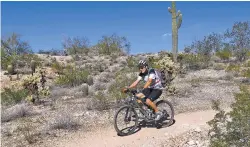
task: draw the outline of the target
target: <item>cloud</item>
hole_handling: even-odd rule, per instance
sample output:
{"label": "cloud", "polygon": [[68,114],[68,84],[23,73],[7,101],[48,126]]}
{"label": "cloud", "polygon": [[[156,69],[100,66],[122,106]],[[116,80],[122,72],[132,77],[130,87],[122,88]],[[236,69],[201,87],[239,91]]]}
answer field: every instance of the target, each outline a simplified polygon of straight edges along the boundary
{"label": "cloud", "polygon": [[166,33],[161,36],[164,37],[171,36],[173,34],[169,33]]}

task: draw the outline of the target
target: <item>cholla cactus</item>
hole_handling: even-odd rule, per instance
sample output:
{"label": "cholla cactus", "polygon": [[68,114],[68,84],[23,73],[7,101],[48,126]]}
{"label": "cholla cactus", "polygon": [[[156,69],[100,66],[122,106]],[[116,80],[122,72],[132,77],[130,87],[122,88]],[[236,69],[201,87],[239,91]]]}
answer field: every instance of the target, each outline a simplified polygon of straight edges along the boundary
{"label": "cholla cactus", "polygon": [[32,96],[35,95],[37,96],[37,99],[39,99],[39,96],[48,96],[50,95],[49,88],[50,87],[47,87],[43,84],[47,81],[43,78],[46,77],[42,74],[44,74],[44,71],[40,68],[39,67],[33,75],[29,75],[22,80],[22,86],[26,89],[30,91],[30,95],[26,98],[29,100],[33,102],[34,102],[35,98]]}
{"label": "cholla cactus", "polygon": [[163,57],[162,59],[155,63],[160,69],[164,71],[166,78],[165,80],[168,93],[173,94],[175,90],[175,89],[172,85],[171,83],[175,77],[176,77],[178,72],[180,68],[179,64],[175,63],[171,60],[171,57],[167,56]]}
{"label": "cholla cactus", "polygon": [[179,64],[174,63],[171,59],[170,57],[166,56],[164,57],[160,60],[157,62],[156,61],[156,65],[157,65],[166,72],[168,72],[170,74],[176,74],[179,69]]}

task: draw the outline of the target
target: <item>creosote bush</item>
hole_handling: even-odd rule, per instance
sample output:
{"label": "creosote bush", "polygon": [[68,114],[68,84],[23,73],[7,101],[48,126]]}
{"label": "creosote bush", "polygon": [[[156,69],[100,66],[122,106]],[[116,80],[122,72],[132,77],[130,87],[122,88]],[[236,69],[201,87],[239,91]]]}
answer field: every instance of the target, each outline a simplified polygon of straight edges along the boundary
{"label": "creosote bush", "polygon": [[2,93],[1,94],[1,104],[15,104],[20,102],[25,98],[28,96],[28,90],[24,89],[16,89],[14,85],[12,88],[4,88]]}
{"label": "creosote bush", "polygon": [[216,57],[217,55],[220,59],[225,60],[229,60],[230,57],[232,57],[232,52],[231,51],[227,49],[224,49],[216,52]]}
{"label": "creosote bush", "polygon": [[74,67],[70,68],[70,67],[66,69],[63,74],[58,76],[55,80],[55,83],[59,85],[72,86],[72,87],[74,86],[78,86],[84,83],[87,83],[88,81],[89,72],[85,70],[81,70],[77,69]]}
{"label": "creosote bush", "polygon": [[250,112],[250,89],[249,85],[241,85],[240,88],[240,93],[235,93],[235,98],[236,102],[231,105],[232,111],[231,111],[227,113],[219,107],[219,101],[215,101],[213,102],[213,106],[212,108],[218,112],[212,120],[207,123],[211,126],[210,133],[209,133],[211,137],[210,141],[211,141],[210,147],[229,147],[233,146],[242,147],[249,147],[250,145]]}

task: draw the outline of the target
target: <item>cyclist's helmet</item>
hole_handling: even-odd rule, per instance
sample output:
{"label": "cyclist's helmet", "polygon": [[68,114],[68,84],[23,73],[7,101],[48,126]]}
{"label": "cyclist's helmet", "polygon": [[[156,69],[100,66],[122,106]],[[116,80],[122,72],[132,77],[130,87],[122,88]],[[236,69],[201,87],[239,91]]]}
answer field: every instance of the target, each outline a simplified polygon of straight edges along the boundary
{"label": "cyclist's helmet", "polygon": [[139,69],[140,68],[147,67],[148,65],[146,61],[144,60],[140,60],[138,64]]}

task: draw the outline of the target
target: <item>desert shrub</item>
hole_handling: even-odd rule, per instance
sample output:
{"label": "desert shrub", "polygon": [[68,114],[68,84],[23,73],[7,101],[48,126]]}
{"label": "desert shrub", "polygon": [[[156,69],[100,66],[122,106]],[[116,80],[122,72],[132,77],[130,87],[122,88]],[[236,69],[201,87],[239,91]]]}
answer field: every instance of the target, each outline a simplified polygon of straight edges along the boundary
{"label": "desert shrub", "polygon": [[94,109],[102,111],[103,110],[107,110],[111,108],[113,104],[113,101],[102,92],[104,91],[98,91],[94,96],[92,100],[91,99],[92,104],[86,108],[90,109]]}
{"label": "desert shrub", "polygon": [[102,39],[100,40],[99,41],[97,45],[96,45],[99,50],[99,54],[110,55],[116,53],[127,53],[127,55],[130,51],[130,43],[127,39],[126,37],[121,37],[115,34],[110,35],[112,36],[102,36]]}
{"label": "desert shrub", "polygon": [[54,73],[62,74],[62,72],[64,68],[64,66],[59,63],[60,62],[56,61],[52,63],[51,68],[56,72]]}
{"label": "desert shrub", "polygon": [[[22,41],[20,35],[15,33],[13,33],[13,34],[5,39],[1,39],[1,65],[2,69],[6,69],[8,65],[15,65],[15,63],[21,55],[26,55],[33,52],[32,51],[30,46],[27,41]],[[3,36],[2,38],[4,38]]]}
{"label": "desert shrub", "polygon": [[15,104],[20,102],[25,99],[28,95],[28,93],[29,95],[28,90],[24,89],[6,88],[4,88],[3,92],[1,94],[1,103],[4,104]]}
{"label": "desert shrub", "polygon": [[220,78],[220,79],[224,80],[228,80],[229,81],[233,79],[234,77],[235,76],[231,73],[226,73],[226,75],[225,76]]}
{"label": "desert shrub", "polygon": [[105,68],[106,69],[105,65],[101,64],[102,63],[98,63],[94,65],[93,70],[100,72],[104,72]]}
{"label": "desert shrub", "polygon": [[214,63],[219,62],[221,62],[221,58],[215,55],[213,55],[210,59],[210,61]]}
{"label": "desert shrub", "polygon": [[82,54],[83,54],[87,55],[89,52],[90,45],[89,45],[90,43],[88,38],[84,37],[75,37],[71,38],[69,37],[63,42],[63,46],[65,50],[66,48],[66,52],[71,55]]}
{"label": "desert shrub", "polygon": [[247,56],[248,59],[250,59],[250,51],[248,51],[246,56]]}
{"label": "desert shrub", "polygon": [[249,123],[250,119],[250,87],[245,85],[241,85],[243,86],[240,86],[240,92],[235,94],[235,98],[236,102],[231,105],[232,111],[226,113],[226,112],[219,107],[219,101],[215,101],[213,102],[213,106],[212,108],[218,112],[212,120],[207,123],[211,126],[210,132],[209,134],[211,135],[210,144],[211,147],[228,147],[233,146],[246,147],[250,146],[250,127]]}
{"label": "desert shrub", "polygon": [[129,56],[126,61],[127,61],[127,66],[130,68],[136,68],[137,67],[137,63],[138,63],[136,59],[134,58],[136,57],[130,56]]}
{"label": "desert shrub", "polygon": [[55,83],[59,85],[68,86],[78,86],[84,83],[87,83],[89,72],[85,70],[79,70],[75,68],[69,68],[64,71],[63,75],[59,75],[55,80]]}
{"label": "desert shrub", "polygon": [[87,78],[87,84],[89,85],[93,85],[94,83],[93,78],[90,74]]}
{"label": "desert shrub", "polygon": [[200,86],[201,81],[202,82],[201,78],[194,78],[190,80],[190,83],[192,87],[196,87]]}
{"label": "desert shrub", "polygon": [[27,116],[32,115],[32,112],[30,108],[27,104],[23,103],[22,104],[18,104],[11,107],[7,109],[2,111],[1,117],[1,121],[3,122],[7,122],[15,119]]}
{"label": "desert shrub", "polygon": [[232,52],[231,51],[227,49],[222,49],[224,50],[220,50],[216,52],[216,56],[220,57],[220,59],[225,60],[229,60],[230,57],[232,57]]}
{"label": "desert shrub", "polygon": [[248,60],[244,63],[244,67],[250,67],[250,60]]}
{"label": "desert shrub", "polygon": [[241,75],[242,73],[242,76],[249,78],[250,78],[250,68],[246,69],[248,70],[242,71]]}
{"label": "desert shrub", "polygon": [[209,61],[212,55],[213,50],[214,51],[217,51],[222,47],[223,43],[222,41],[223,37],[222,35],[216,33],[212,33],[210,34],[204,37],[204,38],[200,40],[196,40],[193,42],[192,43],[190,47],[192,52],[193,52],[197,53],[200,57],[201,59]]}
{"label": "desert shrub", "polygon": [[182,64],[186,65],[187,69],[192,70],[198,70],[203,69],[208,67],[210,58],[206,56],[198,54],[185,54],[183,57]]}
{"label": "desert shrub", "polygon": [[55,118],[48,122],[48,128],[51,129],[68,129],[66,130],[76,129],[79,125],[78,121],[76,120],[75,119],[72,115],[72,114],[68,112],[63,112],[65,113],[61,113],[57,114]]}
{"label": "desert shrub", "polygon": [[217,63],[213,64],[213,69],[218,70],[224,70],[226,67],[226,65],[222,63]]}
{"label": "desert shrub", "polygon": [[[149,67],[155,68],[159,68],[161,67],[156,64],[161,58],[160,57],[150,56],[148,58],[148,63]],[[162,58],[167,56],[161,56]]]}
{"label": "desert shrub", "polygon": [[246,22],[235,22],[232,27],[225,32],[225,37],[229,43],[229,44],[231,47],[235,56],[237,57],[238,61],[245,61],[247,58],[247,53],[249,52],[250,46],[249,47],[250,41],[250,30],[249,21],[244,21]]}
{"label": "desert shrub", "polygon": [[26,66],[26,68],[31,67],[32,67],[32,62],[30,61],[35,61],[36,65],[37,66],[41,66],[42,62],[42,58],[41,60],[37,55],[32,54],[29,54],[25,55],[16,55],[5,57],[3,57],[2,66],[3,69],[7,69],[8,71],[8,66],[12,66],[14,71],[17,72],[17,68],[18,69],[22,68]]}
{"label": "desert shrub", "polygon": [[238,64],[234,64],[230,63],[226,69],[227,72],[240,72],[240,65]]}
{"label": "desert shrub", "polygon": [[37,126],[32,123],[32,119],[31,118],[28,118],[24,119],[20,121],[18,126],[17,129],[18,136],[20,136],[24,137],[19,139],[23,139],[25,140],[30,144],[36,143],[40,138],[41,133],[36,131]]}
{"label": "desert shrub", "polygon": [[121,89],[132,84],[133,81],[136,80],[137,76],[136,74],[131,74],[133,73],[128,74],[125,72],[120,72],[116,74],[115,82],[110,86],[108,90],[110,99],[113,100],[119,100],[126,97],[126,95],[125,94],[121,92]]}

